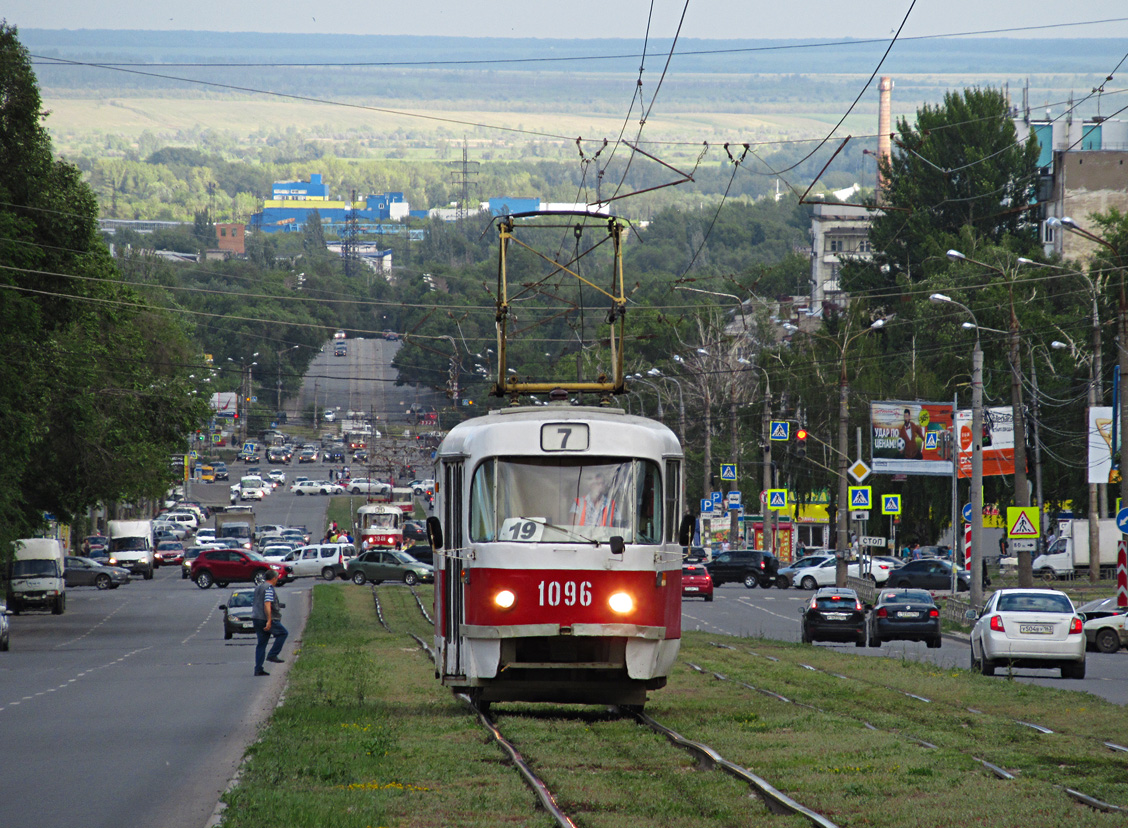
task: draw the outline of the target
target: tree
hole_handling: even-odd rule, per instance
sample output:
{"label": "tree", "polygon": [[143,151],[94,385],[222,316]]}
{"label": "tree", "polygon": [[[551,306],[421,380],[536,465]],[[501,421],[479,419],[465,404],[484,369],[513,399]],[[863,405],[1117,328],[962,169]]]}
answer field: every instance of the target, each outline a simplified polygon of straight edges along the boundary
{"label": "tree", "polygon": [[37,532],[47,512],[66,522],[95,502],[158,496],[169,485],[168,454],[183,446],[186,433],[203,419],[207,403],[193,395],[188,376],[196,356],[178,320],[148,305],[140,295],[125,286],[97,232],[98,203],[76,167],[54,159],[35,78],[15,28],[0,23],[0,237],[0,311],[0,348],[6,356],[0,365],[0,427],[7,438],[5,461],[0,472],[0,555],[7,554],[9,540]]}
{"label": "tree", "polygon": [[873,265],[845,269],[847,290],[894,285],[902,275],[912,282],[922,279],[930,268],[943,261],[944,254],[965,226],[972,228],[975,236],[999,245],[1009,241],[1023,256],[1037,243],[1036,224],[1028,216],[1037,180],[1038,145],[1033,136],[1024,144],[1018,143],[1007,100],[1002,91],[993,89],[967,89],[946,93],[943,105],[919,108],[914,126],[903,119],[898,122],[894,153],[888,162],[880,161],[886,184],[869,234],[874,250]]}

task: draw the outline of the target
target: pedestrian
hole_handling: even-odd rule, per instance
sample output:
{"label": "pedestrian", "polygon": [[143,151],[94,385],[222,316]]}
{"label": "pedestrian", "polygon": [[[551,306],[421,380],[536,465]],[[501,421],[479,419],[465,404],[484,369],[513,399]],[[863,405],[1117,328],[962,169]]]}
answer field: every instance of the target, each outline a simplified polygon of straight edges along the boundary
{"label": "pedestrian", "polygon": [[[284,662],[279,655],[288,635],[288,631],[282,624],[280,618],[280,603],[277,596],[276,584],[278,576],[277,571],[272,568],[266,571],[263,582],[255,586],[252,608],[252,623],[257,637],[254,676],[269,676],[264,667],[264,660],[276,663]],[[267,644],[271,636],[275,640],[267,654]]]}

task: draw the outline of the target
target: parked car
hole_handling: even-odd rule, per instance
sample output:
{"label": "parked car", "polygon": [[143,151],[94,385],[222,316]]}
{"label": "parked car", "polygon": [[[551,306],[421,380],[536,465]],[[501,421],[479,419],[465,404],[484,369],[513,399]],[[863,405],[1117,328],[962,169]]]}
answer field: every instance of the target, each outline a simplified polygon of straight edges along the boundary
{"label": "parked car", "polygon": [[928,591],[915,589],[883,589],[878,592],[875,603],[868,617],[869,647],[880,647],[883,642],[896,640],[925,641],[928,648],[940,648],[942,641],[939,608]]}
{"label": "parked car", "polygon": [[777,580],[778,562],[774,555],[760,550],[749,550],[745,549],[718,553],[705,566],[711,577],[714,586],[720,586],[726,583],[742,583],[748,588],[762,587],[767,588],[774,584],[781,585]]}
{"label": "parked car", "polygon": [[406,552],[391,550],[376,549],[365,552],[347,562],[347,576],[354,584],[361,585],[368,581],[375,583],[386,581],[402,581],[410,586],[420,582],[430,583],[434,581],[434,570],[432,566],[419,561]]}
{"label": "parked car", "polygon": [[390,496],[392,487],[389,483],[369,478],[354,478],[348,480],[345,485],[349,493],[354,494],[371,494],[381,496]]}
{"label": "parked car", "polygon": [[[897,588],[917,588],[933,590],[950,590],[953,563],[937,558],[927,558],[908,562],[903,566],[894,570],[887,584]],[[959,568],[957,572],[957,591],[970,590],[970,579],[966,570]]]}
{"label": "parked car", "polygon": [[971,669],[992,676],[998,666],[1060,668],[1062,678],[1084,679],[1086,671],[1086,639],[1083,620],[1066,594],[1057,590],[1009,588],[998,590],[991,596],[971,631]]}
{"label": "parked car", "polygon": [[788,587],[798,583],[796,573],[801,570],[822,564],[834,558],[833,553],[827,554],[817,554],[805,555],[786,566],[780,568],[777,573],[777,578],[786,578]]}
{"label": "parked car", "polygon": [[0,651],[9,651],[10,627],[8,617],[10,613],[5,606],[0,606]]}
{"label": "parked car", "polygon": [[703,564],[683,564],[682,573],[682,599],[689,597],[701,597],[707,602],[713,602],[713,582],[708,570]]}
{"label": "parked car", "polygon": [[94,586],[100,590],[113,589],[130,582],[130,571],[122,567],[104,565],[88,557],[69,556],[64,559],[64,579],[67,587]]}
{"label": "parked car", "polygon": [[1077,608],[1084,617],[1084,630],[1089,647],[1104,653],[1116,653],[1122,645],[1128,648],[1128,607],[1117,607],[1115,596],[1091,601]]}
{"label": "parked car", "polygon": [[816,591],[812,599],[799,609],[801,616],[801,642],[808,643],[824,640],[829,641],[853,641],[856,647],[864,647],[866,643],[866,608],[853,589],[826,587]]}
{"label": "parked car", "polygon": [[[811,590],[826,586],[834,586],[836,579],[837,561],[835,555],[824,556],[822,561],[793,571],[790,577],[801,588]],[[871,561],[863,557],[847,563],[847,575],[854,577],[865,577],[877,584],[887,584],[890,574],[895,571],[894,567],[879,560]]]}
{"label": "parked car", "polygon": [[291,579],[292,575],[290,568],[285,565],[266,561],[256,553],[246,550],[230,548],[202,550],[192,562],[190,569],[190,576],[200,589],[207,589],[214,583],[222,587],[235,582],[263,582],[266,570],[273,568],[279,575],[279,583],[284,583]]}
{"label": "parked car", "polygon": [[223,610],[223,621],[224,639],[229,640],[236,634],[254,634],[254,630],[251,615],[253,608],[254,589],[245,588],[233,590],[225,604],[220,604],[219,609]]}
{"label": "parked car", "polygon": [[403,536],[405,540],[410,540],[419,543],[426,543],[428,540],[425,527],[422,521],[412,520],[404,522],[403,529]]}

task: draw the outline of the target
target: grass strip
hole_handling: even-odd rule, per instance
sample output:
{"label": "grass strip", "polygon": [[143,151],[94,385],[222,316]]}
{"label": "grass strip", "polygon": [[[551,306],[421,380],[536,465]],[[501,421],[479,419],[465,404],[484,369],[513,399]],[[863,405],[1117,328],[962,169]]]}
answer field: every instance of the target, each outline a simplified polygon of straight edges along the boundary
{"label": "grass strip", "polygon": [[[704,742],[840,825],[885,828],[949,825],[1037,828],[1122,826],[1124,814],[1104,814],[1075,802],[1053,784],[1068,786],[1117,805],[1128,806],[1128,755],[1110,752],[1101,741],[1128,743],[1128,722],[1121,708],[1089,695],[983,677],[958,667],[862,656],[837,648],[688,632],[668,687],[651,695],[647,712],[687,737]],[[435,681],[432,666],[408,635],[412,632],[429,642],[433,634],[408,589],[398,584],[377,587],[391,635],[376,624],[371,589],[342,583],[318,585],[302,648],[291,670],[287,697],[250,751],[238,786],[227,795],[227,826],[549,826],[548,817],[535,811],[533,796],[487,741],[466,709]],[[696,771],[689,757],[629,720],[613,719],[601,707],[497,704],[493,712],[502,728],[584,828],[651,826],[805,825],[802,818],[771,816],[746,787],[722,773]],[[792,705],[687,667],[688,662],[820,709]],[[1017,774],[1016,780],[999,781],[972,757],[984,759]],[[1016,722],[1035,722],[1056,731],[1045,735]],[[416,587],[426,607],[431,603],[432,587]]]}

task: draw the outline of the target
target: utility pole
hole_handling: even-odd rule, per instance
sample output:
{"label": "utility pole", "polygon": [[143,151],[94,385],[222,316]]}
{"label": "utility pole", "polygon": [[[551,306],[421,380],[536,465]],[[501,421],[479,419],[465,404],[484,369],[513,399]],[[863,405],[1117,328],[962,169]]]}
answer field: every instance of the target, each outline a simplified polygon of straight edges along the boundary
{"label": "utility pole", "polygon": [[[762,419],[763,460],[762,483],[764,493],[768,492],[773,486],[773,475],[772,444],[770,431],[771,425],[771,396],[766,373],[765,374],[765,389]],[[762,511],[763,521],[764,550],[774,554],[774,534],[771,530],[767,495],[765,495]]]}

